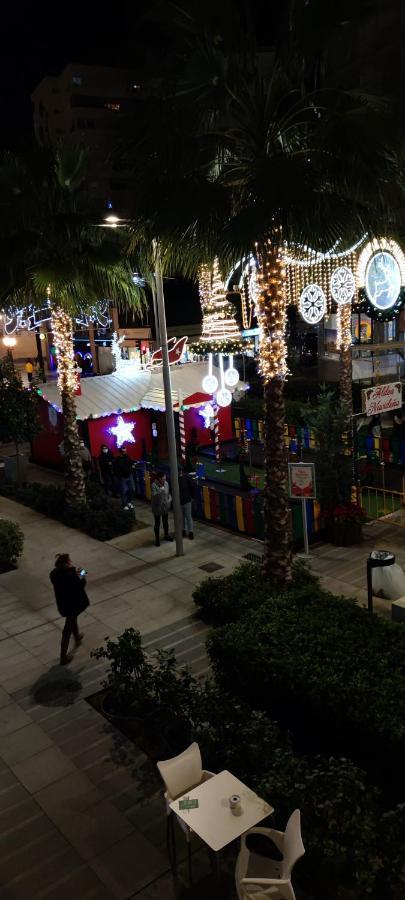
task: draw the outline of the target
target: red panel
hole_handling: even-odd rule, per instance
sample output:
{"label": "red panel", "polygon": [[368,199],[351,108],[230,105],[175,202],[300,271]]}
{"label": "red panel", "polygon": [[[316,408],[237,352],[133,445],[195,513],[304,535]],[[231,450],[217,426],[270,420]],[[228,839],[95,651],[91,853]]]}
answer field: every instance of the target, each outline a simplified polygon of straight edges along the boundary
{"label": "red panel", "polygon": [[[185,411],[185,421],[186,443],[190,440],[192,428],[195,428],[197,433],[197,444],[204,446],[211,444],[210,429],[204,428],[204,419],[200,416],[198,408],[191,408]],[[232,440],[233,436],[231,406],[219,409],[219,417],[220,437],[221,441]]]}
{"label": "red panel", "polygon": [[220,516],[219,495],[216,490],[210,488],[209,491],[211,518],[212,521],[220,521]]}
{"label": "red panel", "polygon": [[[121,415],[125,422],[135,422],[133,433],[135,440],[135,444],[126,443],[125,448],[131,458],[138,460],[144,458],[144,455],[152,450],[151,417],[150,412],[142,409],[137,412],[123,413]],[[116,425],[117,419],[117,414],[95,419],[88,419],[87,422],[90,444],[90,450],[93,457],[97,457],[100,453],[101,444],[106,444],[113,453],[117,453],[116,437],[108,431],[110,428]]]}
{"label": "red panel", "polygon": [[60,453],[58,448],[63,439],[63,416],[47,403],[47,402],[40,398],[38,404],[38,413],[42,430],[35,437],[32,442],[32,460],[40,464],[49,465],[63,469],[63,458]]}

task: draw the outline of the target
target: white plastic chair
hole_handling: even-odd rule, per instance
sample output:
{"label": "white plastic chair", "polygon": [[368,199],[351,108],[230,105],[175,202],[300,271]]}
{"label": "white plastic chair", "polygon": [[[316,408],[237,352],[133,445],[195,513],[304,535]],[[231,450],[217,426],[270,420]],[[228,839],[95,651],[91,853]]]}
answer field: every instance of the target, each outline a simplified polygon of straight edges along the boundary
{"label": "white plastic chair", "polygon": [[[200,750],[197,743],[193,742],[188,748],[177,756],[157,763],[157,767],[165,785],[166,789],[164,796],[166,805],[166,813],[168,817],[168,826],[167,839],[169,855],[173,859],[174,869],[176,864],[175,842],[174,829],[172,829],[172,853],[170,846],[170,825],[174,822],[170,803],[174,800],[211,778],[215,774],[202,768],[202,762]],[[185,834],[188,846],[189,870],[191,882],[191,830],[185,821],[176,815],[177,820]]]}
{"label": "white plastic chair", "polygon": [[[250,829],[241,839],[241,849],[237,858],[235,874],[236,888],[239,900],[265,900],[272,898],[280,897],[286,900],[296,900],[291,881],[291,872],[296,862],[305,852],[301,836],[300,817],[300,809],[293,812],[288,821],[285,832],[259,827]],[[246,837],[252,834],[259,834],[271,839],[283,857],[281,861],[276,861],[249,851],[246,845]]]}

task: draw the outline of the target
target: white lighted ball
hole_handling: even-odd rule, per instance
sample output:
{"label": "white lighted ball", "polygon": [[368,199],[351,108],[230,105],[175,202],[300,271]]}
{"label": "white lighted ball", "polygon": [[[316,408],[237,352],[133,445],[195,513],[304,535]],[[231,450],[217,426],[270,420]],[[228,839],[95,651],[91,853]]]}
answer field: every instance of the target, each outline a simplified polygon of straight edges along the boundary
{"label": "white lighted ball", "polygon": [[218,379],[213,374],[209,374],[203,378],[202,383],[202,387],[205,393],[210,394],[214,393],[218,387]]}
{"label": "white lighted ball", "polygon": [[216,401],[219,407],[226,407],[230,405],[232,400],[232,395],[230,391],[225,388],[221,388],[216,395]]}
{"label": "white lighted ball", "polygon": [[227,369],[224,374],[225,384],[229,387],[235,387],[239,380],[239,374],[236,369],[232,367]]}

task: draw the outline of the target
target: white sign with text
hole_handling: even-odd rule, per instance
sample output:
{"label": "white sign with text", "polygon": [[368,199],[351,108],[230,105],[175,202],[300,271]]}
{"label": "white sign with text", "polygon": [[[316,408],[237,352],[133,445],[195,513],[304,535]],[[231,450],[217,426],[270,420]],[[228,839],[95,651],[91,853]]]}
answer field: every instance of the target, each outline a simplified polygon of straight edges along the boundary
{"label": "white sign with text", "polygon": [[378,385],[372,388],[367,388],[362,391],[363,398],[363,412],[368,416],[374,416],[392,410],[398,409],[402,407],[402,386],[401,382],[390,383]]}

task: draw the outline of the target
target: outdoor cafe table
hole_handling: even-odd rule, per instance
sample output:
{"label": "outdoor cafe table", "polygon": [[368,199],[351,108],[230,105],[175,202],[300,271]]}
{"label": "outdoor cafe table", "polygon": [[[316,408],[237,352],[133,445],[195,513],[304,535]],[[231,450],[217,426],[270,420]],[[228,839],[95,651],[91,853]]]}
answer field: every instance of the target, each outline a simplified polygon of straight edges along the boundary
{"label": "outdoor cafe table", "polygon": [[[170,803],[171,810],[188,825],[213,851],[218,852],[262,820],[273,813],[274,809],[228,771],[224,770]],[[241,810],[237,815],[232,812],[229,803],[229,798],[235,794],[241,797]],[[185,798],[199,801],[199,807],[188,810],[181,810],[178,803]]]}

